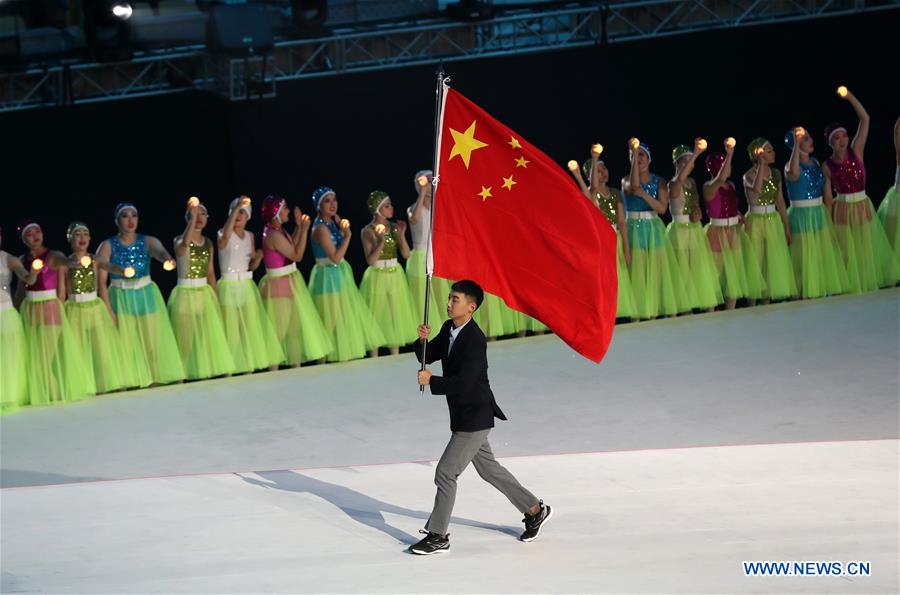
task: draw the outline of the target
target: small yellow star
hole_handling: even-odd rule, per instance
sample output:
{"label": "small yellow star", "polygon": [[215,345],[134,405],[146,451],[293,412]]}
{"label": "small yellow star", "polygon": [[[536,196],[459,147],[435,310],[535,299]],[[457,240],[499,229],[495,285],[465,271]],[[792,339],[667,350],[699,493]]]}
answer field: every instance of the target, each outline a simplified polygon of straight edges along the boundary
{"label": "small yellow star", "polygon": [[521,158],[515,159],[516,165],[517,163],[516,167],[518,167],[527,168],[527,164],[531,162],[529,161],[522,156]]}
{"label": "small yellow star", "polygon": [[466,169],[468,169],[472,152],[478,149],[488,146],[487,144],[474,137],[475,133],[476,121],[474,120],[465,132],[460,132],[451,128],[449,130],[453,138],[454,142],[448,161],[452,160],[453,157],[460,156],[464,163]]}
{"label": "small yellow star", "polygon": [[503,183],[502,187],[508,190],[511,190],[512,186],[518,183],[513,180],[513,175],[512,175],[508,178],[503,178]]}
{"label": "small yellow star", "polygon": [[521,146],[518,140],[511,136],[511,140],[506,144],[508,144],[514,149],[521,148]]}
{"label": "small yellow star", "polygon": [[487,201],[487,198],[492,197],[491,191],[492,187],[486,187],[482,186],[482,190],[478,195],[482,197],[483,201]]}

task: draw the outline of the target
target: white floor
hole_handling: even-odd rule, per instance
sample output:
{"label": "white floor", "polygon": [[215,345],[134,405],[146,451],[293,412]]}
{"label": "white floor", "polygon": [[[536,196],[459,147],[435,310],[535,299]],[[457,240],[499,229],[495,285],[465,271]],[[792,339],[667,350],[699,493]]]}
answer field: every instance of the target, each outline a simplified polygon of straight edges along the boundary
{"label": "white floor", "polygon": [[[448,554],[424,559],[404,553],[427,517],[433,497],[432,470],[448,435],[443,399],[421,398],[414,385],[416,365],[411,355],[111,395],[64,407],[26,411],[0,419],[3,488],[0,492],[2,592],[144,593],[285,592],[630,592],[897,593],[900,490],[900,291],[889,290],[870,295],[780,305],[618,327],[610,353],[599,367],[580,358],[552,336],[490,344],[491,378],[498,400],[511,419],[491,434],[495,452],[518,477],[557,511],[537,542],[520,544],[521,516],[470,469],[462,476]],[[870,561],[871,576],[745,577],[742,561]]]}

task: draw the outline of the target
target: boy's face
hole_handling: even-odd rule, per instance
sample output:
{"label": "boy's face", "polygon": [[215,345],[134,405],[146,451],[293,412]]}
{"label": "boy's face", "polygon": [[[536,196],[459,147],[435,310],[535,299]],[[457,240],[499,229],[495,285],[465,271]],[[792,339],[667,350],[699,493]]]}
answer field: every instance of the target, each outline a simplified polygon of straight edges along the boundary
{"label": "boy's face", "polygon": [[464,294],[456,291],[451,291],[448,297],[447,312],[449,318],[456,320],[472,315],[476,309],[476,303]]}

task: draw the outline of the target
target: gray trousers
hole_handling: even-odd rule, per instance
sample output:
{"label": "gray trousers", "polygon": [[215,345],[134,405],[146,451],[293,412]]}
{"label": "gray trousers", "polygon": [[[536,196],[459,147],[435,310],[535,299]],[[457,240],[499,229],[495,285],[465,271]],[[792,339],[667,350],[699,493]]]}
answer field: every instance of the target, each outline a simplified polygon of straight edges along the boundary
{"label": "gray trousers", "polygon": [[437,466],[434,480],[437,487],[434,507],[426,526],[427,531],[443,535],[447,534],[457,489],[457,478],[472,461],[479,476],[503,493],[516,508],[523,514],[540,501],[533,494],[522,486],[511,473],[497,462],[488,441],[489,429],[476,432],[453,432],[450,440]]}

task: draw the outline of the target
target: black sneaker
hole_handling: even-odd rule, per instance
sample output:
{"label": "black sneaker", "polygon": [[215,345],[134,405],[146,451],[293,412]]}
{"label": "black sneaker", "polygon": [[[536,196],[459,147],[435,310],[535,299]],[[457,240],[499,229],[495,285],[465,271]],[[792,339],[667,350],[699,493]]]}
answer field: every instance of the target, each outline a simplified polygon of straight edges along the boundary
{"label": "black sneaker", "polygon": [[552,515],[552,509],[549,505],[544,505],[542,499],[540,502],[540,511],[533,515],[526,514],[523,520],[525,524],[525,530],[522,534],[519,539],[524,542],[528,542],[537,538],[543,525]]}
{"label": "black sneaker", "polygon": [[444,553],[449,551],[449,533],[445,536],[422,530],[419,532],[427,536],[414,545],[410,546],[409,551],[414,554],[421,555],[429,555],[437,553]]}

